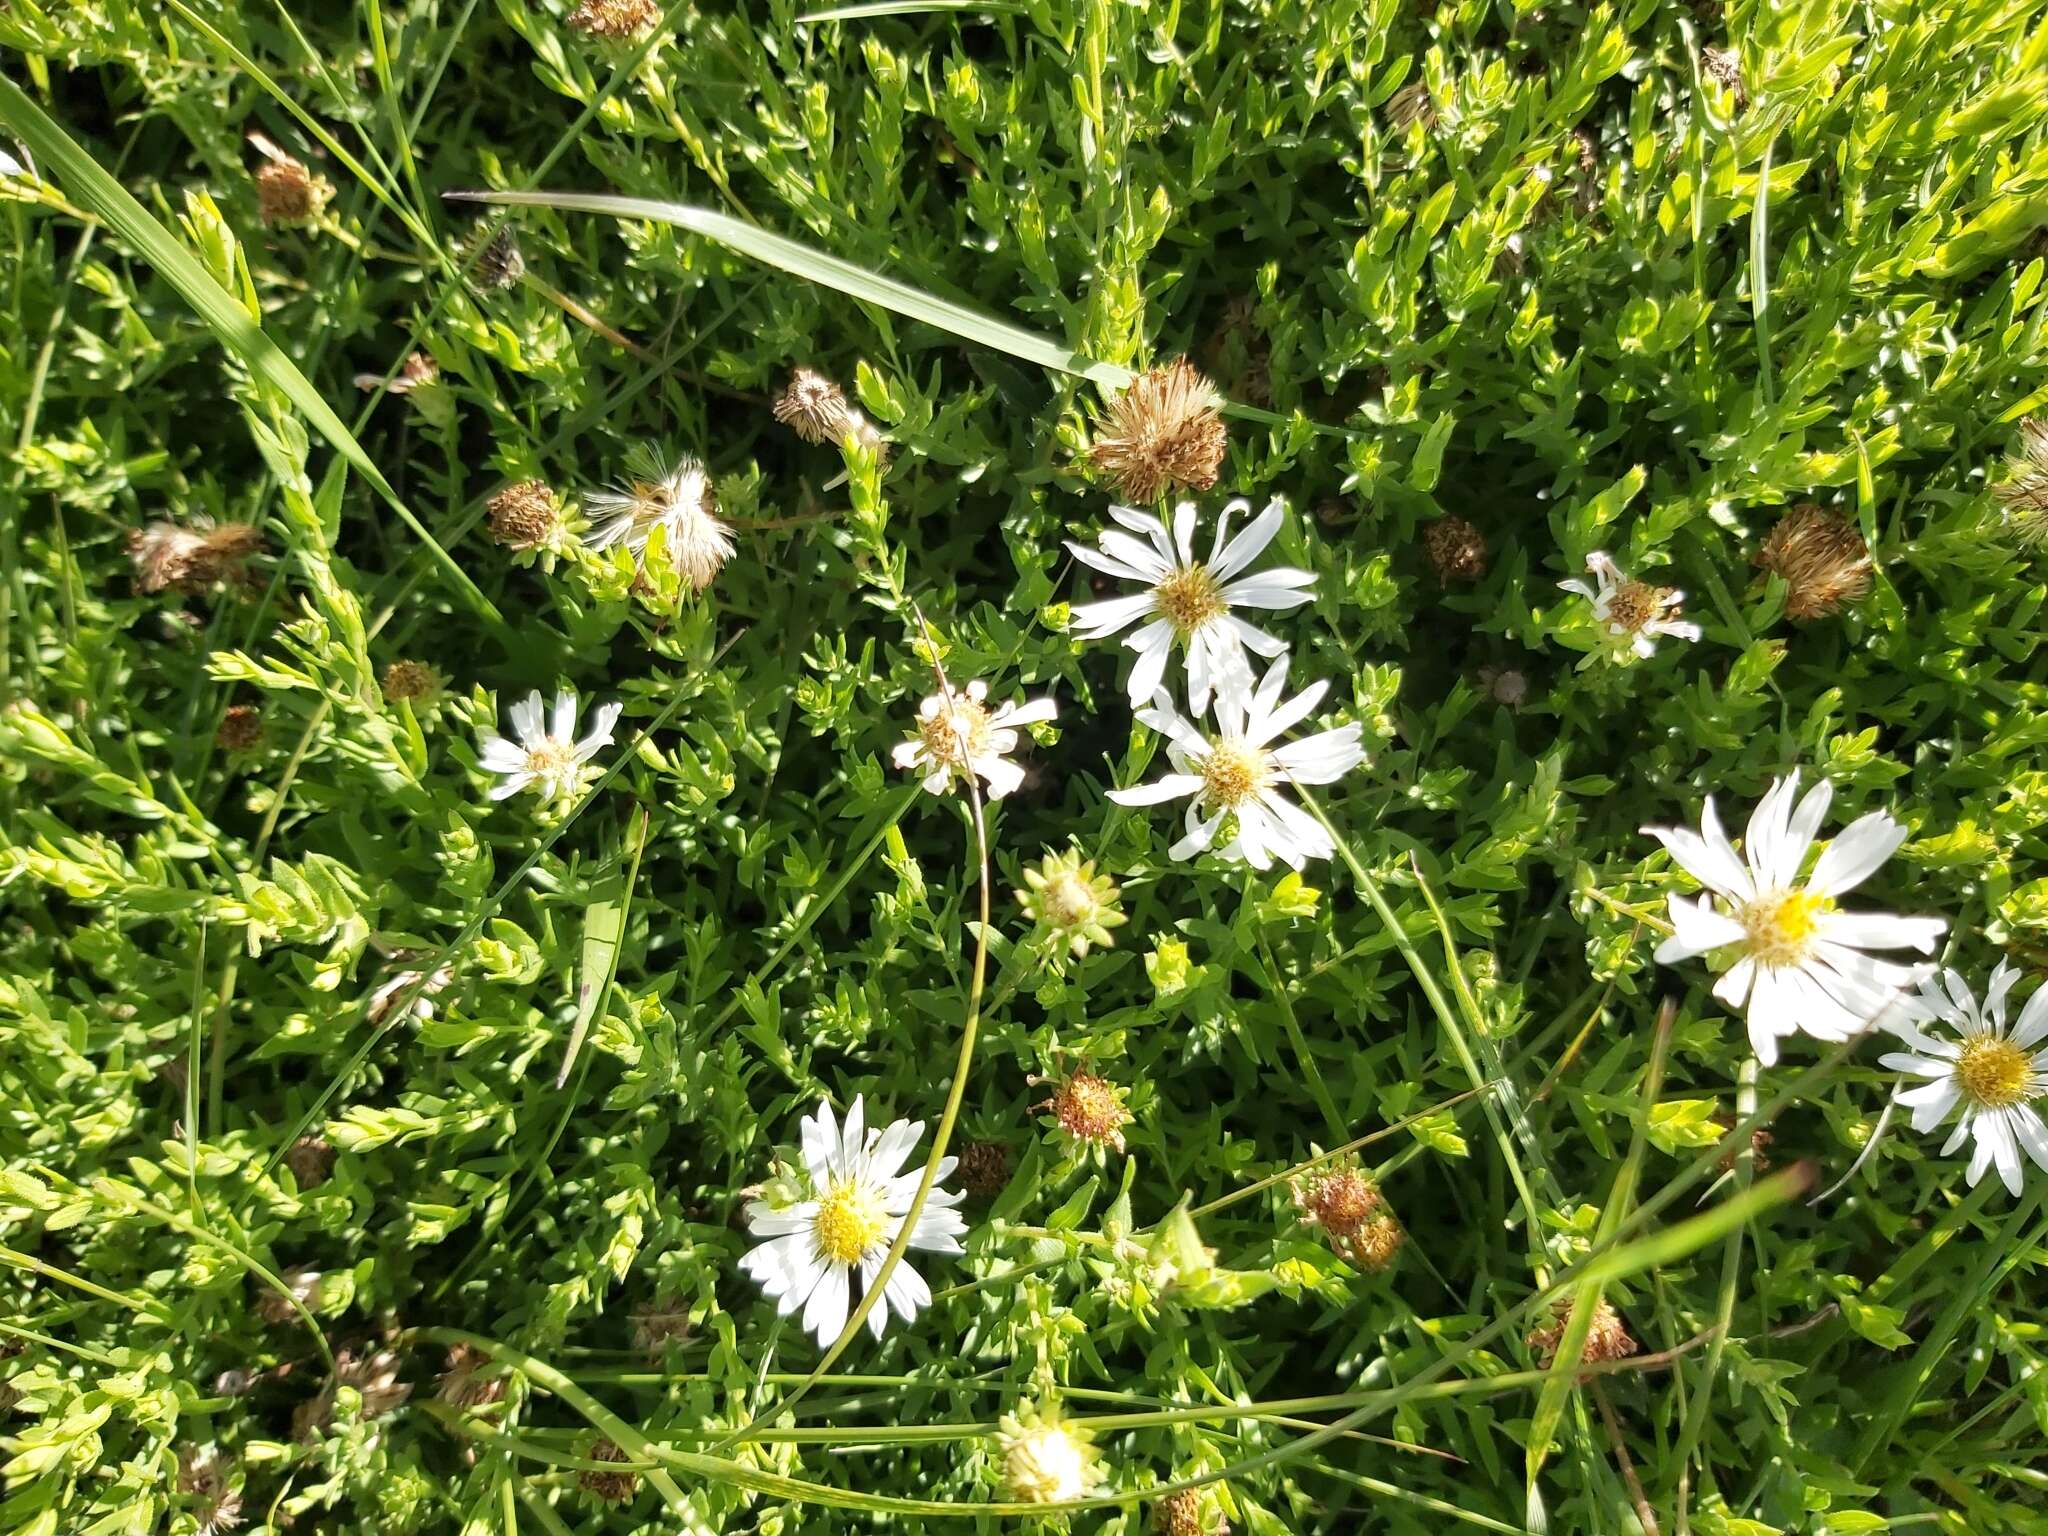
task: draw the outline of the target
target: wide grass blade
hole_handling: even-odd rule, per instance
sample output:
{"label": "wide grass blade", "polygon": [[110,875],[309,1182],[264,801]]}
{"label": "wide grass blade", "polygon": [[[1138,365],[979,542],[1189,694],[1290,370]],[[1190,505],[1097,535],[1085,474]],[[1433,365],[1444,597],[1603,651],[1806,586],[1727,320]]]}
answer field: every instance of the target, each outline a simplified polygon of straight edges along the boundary
{"label": "wide grass blade", "polygon": [[503,622],[495,607],[418,520],[348,428],[299,369],[197,259],[16,84],[0,76],[0,118],[83,208],[99,219],[171,283],[229,351],[239,358],[257,378],[280,392],[400,516],[475,609],[497,625]]}
{"label": "wide grass blade", "polygon": [[970,342],[998,350],[1055,371],[1086,378],[1105,389],[1122,389],[1135,375],[1118,365],[1093,361],[1044,336],[723,214],[687,204],[613,195],[527,191],[445,192],[446,198],[497,205],[542,207],[667,223],[707,237],[751,259],[938,328]]}

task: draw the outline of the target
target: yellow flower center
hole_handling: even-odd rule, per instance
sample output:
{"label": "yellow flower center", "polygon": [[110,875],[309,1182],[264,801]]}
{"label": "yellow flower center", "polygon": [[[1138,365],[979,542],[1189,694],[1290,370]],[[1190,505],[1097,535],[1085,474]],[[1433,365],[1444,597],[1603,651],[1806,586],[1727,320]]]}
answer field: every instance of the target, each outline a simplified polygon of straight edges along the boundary
{"label": "yellow flower center", "polygon": [[1204,565],[1196,565],[1170,573],[1153,591],[1155,611],[1170,622],[1178,634],[1184,637],[1226,611],[1221,586]]}
{"label": "yellow flower center", "polygon": [[990,734],[990,719],[987,711],[966,695],[958,695],[920,723],[920,731],[927,756],[933,761],[964,770],[971,758],[987,751]]}
{"label": "yellow flower center", "polygon": [[1643,629],[1658,614],[1661,589],[1640,581],[1628,580],[1617,587],[1608,602],[1607,622],[1620,633],[1632,635]]}
{"label": "yellow flower center", "polygon": [[1745,932],[1748,950],[1762,963],[1772,966],[1796,965],[1806,959],[1812,950],[1822,918],[1834,905],[1828,898],[1801,890],[1785,890],[1763,894],[1742,908],[1737,917]]}
{"label": "yellow flower center", "polygon": [[541,778],[560,778],[572,771],[576,763],[573,743],[549,737],[538,745],[528,748],[525,760],[526,771]]}
{"label": "yellow flower center", "polygon": [[1224,809],[1234,809],[1262,789],[1272,776],[1264,753],[1241,742],[1227,739],[1215,744],[1202,767],[1206,799]]}
{"label": "yellow flower center", "polygon": [[879,1188],[858,1180],[839,1180],[832,1185],[819,1202],[813,1225],[813,1237],[820,1256],[837,1265],[851,1265],[869,1253],[881,1242],[887,1229],[887,1215]]}
{"label": "yellow flower center", "polygon": [[1958,1088],[1974,1105],[1986,1109],[2006,1109],[2032,1098],[2033,1076],[2030,1053],[2007,1039],[1987,1034],[1966,1039],[1957,1058],[1954,1075]]}

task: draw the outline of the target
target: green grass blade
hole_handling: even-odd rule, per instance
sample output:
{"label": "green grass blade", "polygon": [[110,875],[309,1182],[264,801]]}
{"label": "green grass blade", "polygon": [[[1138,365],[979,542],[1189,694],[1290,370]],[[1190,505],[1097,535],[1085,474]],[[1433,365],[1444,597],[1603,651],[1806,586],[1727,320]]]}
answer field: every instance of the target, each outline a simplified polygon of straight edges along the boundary
{"label": "green grass blade", "polygon": [[0,120],[37,158],[49,176],[60,181],[80,206],[100,219],[179,291],[224,347],[242,361],[259,380],[281,393],[405,522],[471,605],[495,625],[503,625],[497,609],[415,516],[345,424],[304,375],[203,265],[14,82],[0,77]]}
{"label": "green grass blade", "polygon": [[1130,370],[1112,364],[1093,361],[1043,335],[896,280],[721,213],[687,204],[604,194],[502,191],[445,193],[446,198],[507,206],[531,206],[666,223],[704,236],[758,262],[938,328],[961,338],[1058,372],[1085,378],[1106,389],[1122,388],[1134,377]]}

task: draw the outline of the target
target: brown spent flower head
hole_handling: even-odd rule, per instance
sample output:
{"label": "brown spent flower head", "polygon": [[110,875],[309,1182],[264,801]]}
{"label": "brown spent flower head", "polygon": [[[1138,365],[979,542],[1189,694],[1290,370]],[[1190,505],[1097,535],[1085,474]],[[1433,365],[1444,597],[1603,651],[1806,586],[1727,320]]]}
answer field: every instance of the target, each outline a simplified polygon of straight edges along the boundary
{"label": "brown spent flower head", "polygon": [[[1580,1359],[1581,1364],[1604,1363],[1628,1357],[1636,1352],[1637,1344],[1628,1333],[1616,1309],[1603,1297],[1597,1304]],[[1540,1364],[1547,1368],[1554,1362],[1567,1326],[1572,1307],[1570,1297],[1556,1303],[1551,1323],[1530,1332],[1526,1340],[1536,1353]]]}
{"label": "brown spent flower head", "polygon": [[1321,1227],[1340,1248],[1355,1236],[1378,1210],[1383,1198],[1371,1179],[1354,1166],[1317,1171],[1296,1182],[1292,1195],[1305,1223]]}
{"label": "brown spent flower head", "polygon": [[275,151],[253,173],[260,222],[269,227],[285,227],[302,225],[316,220],[336,191],[334,186],[324,178],[313,174],[305,163],[281,151]]}
{"label": "brown spent flower head", "polygon": [[235,705],[228,708],[216,732],[216,744],[225,751],[232,753],[252,752],[263,744],[265,732],[261,709],[254,705]]}
{"label": "brown spent flower head", "polygon": [[1477,582],[1488,570],[1488,547],[1484,536],[1475,525],[1460,516],[1449,515],[1429,523],[1423,533],[1424,550],[1441,584]]}
{"label": "brown spent flower head", "polygon": [[[1752,1132],[1750,1137],[1751,1167],[1753,1175],[1760,1175],[1768,1171],[1772,1165],[1767,1153],[1775,1138],[1768,1129],[1759,1127]],[[1733,1171],[1739,1154],[1732,1149],[1718,1160],[1718,1168],[1724,1173]],[[1726,1118],[1716,1118],[1713,1122],[1724,1135],[1733,1130],[1736,1122]]]}
{"label": "brown spent flower head", "polygon": [[194,1499],[195,1536],[215,1536],[238,1529],[243,1523],[241,1491],[230,1485],[228,1474],[230,1469],[215,1446],[201,1447],[187,1445],[179,1451],[178,1492]]}
{"label": "brown spent flower head", "polygon": [[1738,105],[1745,105],[1748,99],[1742,73],[1740,55],[1735,49],[1710,45],[1700,52],[1701,73],[1732,92]]}
{"label": "brown spent flower head", "polygon": [[[310,1311],[319,1294],[322,1275],[320,1271],[302,1266],[296,1266],[282,1272],[279,1277],[292,1298]],[[254,1309],[263,1321],[272,1325],[283,1325],[297,1321],[298,1313],[284,1295],[265,1283],[258,1288]]]}
{"label": "brown spent flower head", "polygon": [[459,1343],[449,1348],[444,1371],[438,1378],[436,1395],[442,1401],[458,1408],[470,1408],[484,1406],[500,1401],[505,1395],[509,1381],[502,1372],[492,1375],[493,1359],[482,1351],[466,1343]]}
{"label": "brown spent flower head", "polygon": [[[526,263],[512,229],[506,225],[484,239],[470,270],[477,284],[489,289],[505,289],[517,284],[525,275]],[[486,226],[479,226],[479,237],[483,236]]]}
{"label": "brown spent flower head", "polygon": [[1126,499],[1145,506],[1156,502],[1170,487],[1201,492],[1216,484],[1228,437],[1219,410],[1222,401],[1211,383],[1184,357],[1136,378],[1108,405],[1106,420],[1089,454],[1095,466],[1109,477]]}
{"label": "brown spent flower head", "polygon": [[1011,1174],[1013,1160],[1010,1148],[999,1142],[973,1141],[965,1144],[959,1154],[958,1170],[961,1181],[967,1193],[978,1198],[992,1198],[1007,1186]]}
{"label": "brown spent flower head", "polygon": [[635,1348],[658,1359],[670,1343],[681,1344],[691,1336],[692,1326],[688,1308],[677,1298],[663,1297],[633,1310],[630,1319]]}
{"label": "brown spent flower head", "polygon": [[660,19],[663,13],[658,0],[583,0],[567,21],[571,27],[589,37],[613,40],[633,40],[644,36]]}
{"label": "brown spent flower head", "polygon": [[431,699],[441,691],[442,681],[437,669],[428,663],[410,659],[400,659],[389,664],[382,673],[381,688],[387,700],[420,702]]}
{"label": "brown spent flower head", "polygon": [[1487,666],[1479,670],[1479,681],[1494,701],[1513,710],[1519,709],[1526,700],[1529,689],[1528,677],[1518,669]]}
{"label": "brown spent flower head", "polygon": [[488,504],[488,526],[492,538],[502,546],[520,553],[545,548],[559,535],[562,525],[561,507],[552,489],[544,481],[529,479],[507,487],[493,496]]}
{"label": "brown spent flower head", "polygon": [[[625,1503],[637,1494],[640,1479],[638,1472],[628,1471],[608,1472],[584,1469],[578,1476],[580,1487],[605,1503]],[[589,1450],[588,1459],[610,1463],[626,1463],[632,1458],[609,1439],[600,1439]]]}
{"label": "brown spent flower head", "polygon": [[338,1388],[352,1387],[359,1395],[361,1416],[365,1421],[386,1415],[406,1401],[412,1393],[412,1386],[397,1379],[403,1361],[395,1351],[379,1348],[366,1354],[348,1349],[337,1354],[335,1374],[316,1397],[300,1405],[293,1417],[295,1436],[302,1442],[312,1441],[331,1424]]}
{"label": "brown spent flower head", "polygon": [[327,1182],[337,1155],[336,1148],[324,1137],[308,1135],[298,1138],[286,1152],[284,1159],[301,1190],[311,1189]]}
{"label": "brown spent flower head", "polygon": [[1360,1227],[1347,1241],[1344,1250],[1352,1262],[1371,1273],[1381,1273],[1391,1264],[1398,1250],[1405,1241],[1405,1231],[1392,1216],[1383,1213],[1374,1216]]}
{"label": "brown spent flower head", "polygon": [[1784,578],[1787,583],[1786,615],[1799,622],[1830,615],[1869,592],[1872,580],[1872,560],[1866,542],[1854,523],[1841,515],[1812,503],[1801,503],[1784,514],[1765,539],[1754,560],[1759,566]]}
{"label": "brown spent flower head", "polygon": [[792,428],[801,439],[810,443],[840,440],[853,428],[858,417],[850,408],[843,392],[831,379],[808,367],[798,367],[793,372],[785,389],[773,404],[772,412],[776,421]]}
{"label": "brown spent flower head", "polygon": [[1433,132],[1441,120],[1441,113],[1425,82],[1417,80],[1402,88],[1388,101],[1386,109],[1389,126],[1397,134],[1405,133],[1412,125],[1421,124],[1425,133]]}
{"label": "brown spent flower head", "polygon": [[1062,1132],[1085,1144],[1111,1147],[1119,1153],[1126,1151],[1122,1128],[1132,1118],[1124,1102],[1126,1090],[1084,1069],[1060,1082],[1051,1098],[1034,1107],[1034,1112],[1050,1110]]}
{"label": "brown spent flower head", "polygon": [[1229,1536],[1229,1522],[1211,1510],[1203,1489],[1187,1488],[1165,1495],[1153,1502],[1152,1527],[1162,1536]]}
{"label": "brown spent flower head", "polygon": [[2005,514],[2007,526],[2017,541],[2031,548],[2048,547],[2048,418],[2034,417],[2021,422],[2019,441],[2006,460],[2006,476],[1991,488]]}
{"label": "brown spent flower head", "polygon": [[201,517],[188,526],[160,519],[128,534],[127,551],[134,569],[137,591],[150,595],[170,588],[183,592],[202,592],[223,581],[241,579],[246,561],[263,547],[263,535],[253,525],[237,522],[214,523]]}

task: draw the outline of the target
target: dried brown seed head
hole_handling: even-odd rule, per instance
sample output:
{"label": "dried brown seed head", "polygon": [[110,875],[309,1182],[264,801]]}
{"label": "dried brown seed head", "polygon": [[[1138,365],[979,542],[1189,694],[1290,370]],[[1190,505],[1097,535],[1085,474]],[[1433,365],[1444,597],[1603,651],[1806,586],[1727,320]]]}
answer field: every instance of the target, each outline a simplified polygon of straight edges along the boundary
{"label": "dried brown seed head", "polygon": [[1012,1156],[1009,1148],[1001,1143],[985,1141],[974,1141],[965,1144],[960,1151],[958,1171],[966,1192],[979,1198],[992,1198],[1007,1186],[1012,1168]]}
{"label": "dried brown seed head", "polygon": [[1062,1132],[1084,1143],[1113,1147],[1118,1153],[1126,1150],[1122,1129],[1132,1118],[1124,1102],[1125,1090],[1097,1075],[1081,1069],[1059,1083],[1052,1097],[1035,1108],[1050,1111]]}
{"label": "dried brown seed head", "polygon": [[298,1138],[286,1152],[284,1159],[301,1190],[315,1188],[328,1180],[337,1155],[335,1147],[322,1136],[309,1135]]}
{"label": "dried brown seed head", "polygon": [[313,174],[304,162],[280,152],[256,168],[253,174],[257,197],[259,219],[267,227],[285,227],[301,225],[316,220],[336,191],[325,178]]}
{"label": "dried brown seed head", "polygon": [[1171,489],[1204,491],[1216,483],[1228,441],[1219,409],[1221,400],[1211,383],[1184,358],[1135,378],[1108,406],[1090,457],[1127,500],[1147,506]]}
{"label": "dried brown seed head", "polygon": [[1867,544],[1854,523],[1839,514],[1807,502],[1789,510],[1772,529],[1755,558],[1758,565],[1784,578],[1788,585],[1785,614],[1794,620],[1806,621],[1828,615],[1869,593],[1872,580],[1872,561]]}
{"label": "dried brown seed head", "polygon": [[535,479],[516,483],[498,492],[488,503],[489,530],[494,540],[502,546],[520,552],[546,548],[559,536],[562,525],[562,511],[555,494],[545,482]]}
{"label": "dried brown seed head", "polygon": [[[1582,1364],[1603,1363],[1625,1358],[1636,1353],[1637,1346],[1615,1308],[1603,1297],[1596,1307],[1580,1358]],[[1572,1308],[1572,1301],[1567,1297],[1554,1306],[1551,1322],[1531,1332],[1526,1340],[1546,1369],[1555,1359],[1566,1329]]]}
{"label": "dried brown seed head", "polygon": [[443,686],[438,670],[428,663],[410,659],[400,659],[389,664],[382,673],[381,688],[387,700],[420,702],[436,697]]}
{"label": "dried brown seed head", "polygon": [[799,367],[793,372],[787,385],[772,407],[772,413],[777,421],[792,428],[803,441],[814,443],[841,440],[859,418],[850,408],[843,392],[831,379],[808,367]]}
{"label": "dried brown seed head", "polygon": [[[625,1503],[636,1495],[639,1485],[639,1473],[632,1471],[605,1472],[585,1469],[577,1475],[580,1486],[599,1500],[608,1503]],[[626,1463],[632,1458],[609,1439],[601,1439],[590,1448],[587,1459],[610,1463]]]}
{"label": "dried brown seed head", "polygon": [[1488,567],[1488,547],[1484,536],[1476,526],[1462,517],[1451,515],[1436,520],[1427,525],[1423,533],[1424,550],[1441,583],[1445,585],[1475,582],[1484,576]]}
{"label": "dried brown seed head", "polygon": [[222,750],[232,753],[253,752],[263,744],[265,733],[264,723],[260,707],[253,705],[234,705],[227,710],[216,732],[216,743]]}
{"label": "dried brown seed head", "polygon": [[612,40],[629,40],[641,38],[660,20],[663,12],[656,0],[584,0],[569,18],[568,25],[589,37]]}

